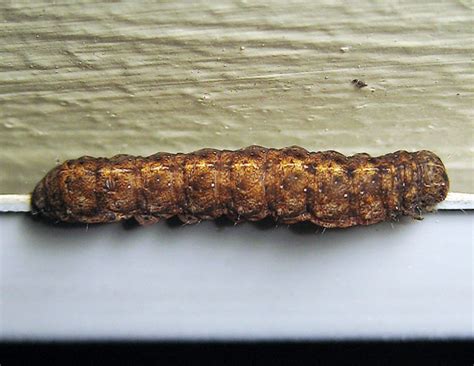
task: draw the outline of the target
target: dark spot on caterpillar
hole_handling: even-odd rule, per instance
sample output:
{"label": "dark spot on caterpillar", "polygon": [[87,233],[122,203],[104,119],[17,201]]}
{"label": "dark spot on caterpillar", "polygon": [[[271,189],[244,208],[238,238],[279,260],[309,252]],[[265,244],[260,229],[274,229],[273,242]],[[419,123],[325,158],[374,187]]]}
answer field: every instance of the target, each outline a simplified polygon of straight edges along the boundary
{"label": "dark spot on caterpillar", "polygon": [[49,172],[33,191],[33,212],[49,217],[53,221],[93,223],[113,222],[133,217],[144,225],[177,216],[187,224],[225,216],[236,221],[249,220],[256,221],[272,216],[286,225],[306,220],[325,227],[345,227],[357,225],[367,225],[408,215],[418,219],[425,210],[446,198],[449,186],[448,177],[441,161],[433,152],[423,151],[411,153],[401,151],[372,159],[367,153],[347,157],[335,151],[310,152],[298,147],[275,149],[253,146],[236,151],[204,149],[191,154],[156,154],[148,157],[116,156],[112,159],[84,157],[67,161]]}
{"label": "dark spot on caterpillar", "polygon": [[313,174],[316,172],[316,168],[315,165],[311,164],[310,164],[306,166],[306,170],[310,173]]}
{"label": "dark spot on caterpillar", "polygon": [[115,190],[116,187],[115,182],[113,179],[109,178],[105,179],[104,188],[108,190],[108,191],[112,191]]}
{"label": "dark spot on caterpillar", "polygon": [[106,212],[105,214],[106,218],[110,221],[114,221],[116,219],[116,215],[114,213],[110,212]]}

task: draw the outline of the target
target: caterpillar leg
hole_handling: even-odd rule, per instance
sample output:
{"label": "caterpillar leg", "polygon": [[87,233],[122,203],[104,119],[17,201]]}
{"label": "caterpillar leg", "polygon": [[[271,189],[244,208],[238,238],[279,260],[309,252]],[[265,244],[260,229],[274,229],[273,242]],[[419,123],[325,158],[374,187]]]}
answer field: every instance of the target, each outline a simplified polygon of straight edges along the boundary
{"label": "caterpillar leg", "polygon": [[415,220],[422,220],[424,219],[423,214],[424,211],[419,207],[417,206],[410,208],[403,211],[403,215],[408,216]]}
{"label": "caterpillar leg", "polygon": [[184,214],[180,214],[178,215],[177,215],[180,221],[182,221],[184,225],[190,225],[199,223],[201,220],[197,217],[190,215]]}
{"label": "caterpillar leg", "polygon": [[160,221],[160,217],[158,217],[151,215],[137,215],[133,218],[142,226],[146,226],[154,224]]}
{"label": "caterpillar leg", "polygon": [[418,210],[413,212],[408,216],[411,216],[414,220],[418,220],[420,221],[424,219],[423,215],[422,215],[423,213],[421,209],[416,209]]}

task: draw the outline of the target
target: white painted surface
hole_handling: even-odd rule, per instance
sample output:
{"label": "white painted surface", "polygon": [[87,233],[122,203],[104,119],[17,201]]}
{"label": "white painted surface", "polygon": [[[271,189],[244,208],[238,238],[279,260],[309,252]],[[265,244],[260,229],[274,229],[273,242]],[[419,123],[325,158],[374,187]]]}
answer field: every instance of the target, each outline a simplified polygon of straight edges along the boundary
{"label": "white painted surface", "polygon": [[463,193],[449,192],[447,198],[436,206],[436,209],[441,210],[470,210],[474,209],[474,194]]}
{"label": "white painted surface", "polygon": [[31,211],[31,194],[0,194],[0,212],[27,212]]}
{"label": "white painted surface", "polygon": [[328,230],[314,234],[314,226],[302,226],[273,228],[246,224],[233,227],[206,222],[195,226],[173,227],[165,223],[128,230],[119,224],[83,227],[53,226],[34,221],[24,214],[4,214],[0,216],[2,235],[0,246],[0,333],[1,339],[96,339],[100,338],[165,339],[346,338],[472,337],[473,301],[473,213],[440,212],[429,215],[421,222],[408,219],[394,225],[386,224],[343,230]]}

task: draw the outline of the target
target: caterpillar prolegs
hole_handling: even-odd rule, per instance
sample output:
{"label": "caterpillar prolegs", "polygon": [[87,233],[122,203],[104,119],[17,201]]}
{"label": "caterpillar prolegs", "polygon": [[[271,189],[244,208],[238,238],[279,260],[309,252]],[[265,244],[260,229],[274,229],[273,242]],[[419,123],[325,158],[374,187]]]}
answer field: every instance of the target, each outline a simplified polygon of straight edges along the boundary
{"label": "caterpillar prolegs", "polygon": [[177,216],[187,224],[206,219],[214,219],[224,215],[236,221],[246,220],[256,221],[272,215],[278,222],[289,224],[307,220],[324,227],[346,227],[372,224],[406,215],[416,218],[447,196],[449,182],[444,165],[436,155],[429,151],[408,152],[401,151],[377,157],[363,153],[347,157],[335,151],[311,152],[296,146],[280,149],[252,146],[235,151],[206,149],[186,154],[157,153],[148,157],[118,155],[110,159],[86,157],[67,161],[51,170],[37,185],[32,196],[33,211],[56,221],[88,223],[113,222],[134,217],[141,224],[157,222],[161,218]]}

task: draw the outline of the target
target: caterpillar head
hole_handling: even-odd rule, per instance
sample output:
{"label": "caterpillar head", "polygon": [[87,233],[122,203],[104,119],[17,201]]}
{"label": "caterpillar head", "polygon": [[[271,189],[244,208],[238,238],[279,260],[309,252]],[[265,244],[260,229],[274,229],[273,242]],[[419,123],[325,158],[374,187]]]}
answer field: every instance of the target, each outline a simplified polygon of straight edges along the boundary
{"label": "caterpillar head", "polygon": [[445,166],[437,155],[432,152],[425,150],[423,150],[416,153],[417,155],[417,161],[421,169],[422,175],[421,199],[423,204],[427,207],[433,206],[446,198],[449,188],[449,180],[447,175]]}

